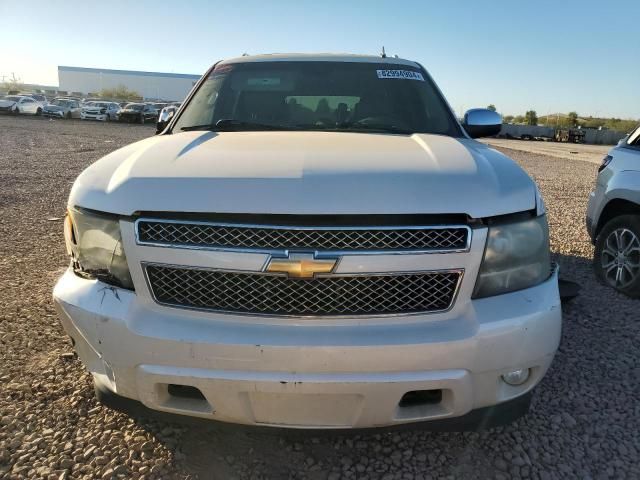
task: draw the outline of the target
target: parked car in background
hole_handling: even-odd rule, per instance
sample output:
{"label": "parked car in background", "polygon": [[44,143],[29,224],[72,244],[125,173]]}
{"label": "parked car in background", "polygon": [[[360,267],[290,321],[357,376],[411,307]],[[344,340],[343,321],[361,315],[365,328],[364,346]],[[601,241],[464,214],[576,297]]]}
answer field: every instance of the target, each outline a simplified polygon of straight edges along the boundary
{"label": "parked car in background", "polygon": [[48,100],[46,96],[42,94],[32,93],[25,93],[20,95],[31,97],[37,102],[44,106],[48,104]]}
{"label": "parked car in background", "polygon": [[155,122],[158,116],[158,114],[152,105],[140,103],[130,103],[120,110],[119,117],[119,121],[131,123],[139,123],[143,124],[149,122]]}
{"label": "parked car in background", "polygon": [[170,104],[167,103],[153,103],[151,104],[156,111],[157,112],[157,116],[159,116],[159,115],[163,108],[164,108]]}
{"label": "parked car in background", "polygon": [[[519,165],[501,153],[473,139],[499,133],[502,117],[487,109],[470,109],[460,124],[425,68],[411,60],[352,55],[284,55],[243,56],[215,64],[201,79],[162,133],[112,152],[82,172],[71,189],[64,231],[70,264],[52,294],[63,325],[93,379],[99,400],[131,406],[133,399],[152,409],[227,422],[297,428],[355,428],[388,426],[421,421],[467,430],[509,422],[527,412],[533,388],[544,378],[559,345],[562,319],[556,265],[551,263],[546,209],[535,183]],[[144,105],[130,105],[125,111],[143,112]]]}
{"label": "parked car in background", "polygon": [[81,106],[83,106],[96,102],[104,101],[103,99],[99,98],[83,98],[81,101]]}
{"label": "parked car in background", "polygon": [[75,118],[80,118],[81,114],[81,108],[78,100],[68,98],[60,97],[55,99],[43,107],[43,115],[48,117],[57,118],[64,118],[68,119]]}
{"label": "parked car in background", "polygon": [[630,297],[640,298],[640,126],[608,153],[599,167],[595,190],[590,194],[588,205],[586,222],[588,231],[595,246],[593,266],[597,277],[603,283]]}
{"label": "parked car in background", "polygon": [[27,114],[39,115],[42,114],[43,106],[33,98],[27,96],[17,95],[8,95],[0,99],[0,113]]}
{"label": "parked car in background", "polygon": [[120,106],[116,102],[93,101],[84,105],[81,110],[81,120],[113,121],[118,120],[118,114],[120,110]]}

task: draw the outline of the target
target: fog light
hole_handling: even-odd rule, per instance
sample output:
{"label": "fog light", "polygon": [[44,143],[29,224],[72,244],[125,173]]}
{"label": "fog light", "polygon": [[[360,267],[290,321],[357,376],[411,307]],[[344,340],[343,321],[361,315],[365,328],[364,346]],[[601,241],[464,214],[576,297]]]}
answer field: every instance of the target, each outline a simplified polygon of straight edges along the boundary
{"label": "fog light", "polygon": [[513,386],[517,386],[521,385],[527,381],[530,375],[530,369],[526,368],[522,369],[519,369],[505,373],[502,376],[503,381],[508,384]]}

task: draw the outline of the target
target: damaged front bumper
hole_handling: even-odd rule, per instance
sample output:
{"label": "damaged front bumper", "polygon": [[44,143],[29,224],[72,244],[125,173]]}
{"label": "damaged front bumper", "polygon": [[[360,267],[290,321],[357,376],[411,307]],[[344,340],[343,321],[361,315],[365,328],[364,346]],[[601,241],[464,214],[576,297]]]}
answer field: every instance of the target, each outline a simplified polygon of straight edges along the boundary
{"label": "damaged front bumper", "polygon": [[[355,323],[315,324],[293,319],[290,323],[266,324],[258,318],[200,312],[160,306],[127,290],[117,289],[97,281],[83,279],[68,270],[55,287],[54,300],[65,330],[74,340],[78,354],[102,390],[137,401],[154,410],[243,424],[304,428],[358,428],[397,425],[417,421],[456,422],[488,409],[495,413],[519,403],[520,414],[526,411],[528,395],[549,368],[560,339],[561,315],[556,272],[545,283],[526,290],[469,302],[463,314],[447,318],[430,315],[367,325],[366,318]],[[501,380],[502,373],[519,368],[530,368],[531,375],[525,383],[516,387]],[[404,402],[410,392],[433,392],[429,401]],[[198,395],[181,395],[185,387]],[[494,417],[512,419],[508,413]]]}

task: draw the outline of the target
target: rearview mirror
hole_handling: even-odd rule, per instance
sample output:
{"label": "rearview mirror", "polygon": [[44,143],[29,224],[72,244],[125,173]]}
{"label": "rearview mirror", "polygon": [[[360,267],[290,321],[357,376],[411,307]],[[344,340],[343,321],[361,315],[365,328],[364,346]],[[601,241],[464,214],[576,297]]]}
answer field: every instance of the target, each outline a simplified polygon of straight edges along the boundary
{"label": "rearview mirror", "polygon": [[161,133],[166,127],[173,116],[175,112],[171,110],[161,110],[156,126],[156,134]]}
{"label": "rearview mirror", "polygon": [[500,132],[502,125],[502,117],[497,113],[491,110],[479,108],[468,110],[465,114],[463,123],[463,127],[471,138],[475,138],[491,136],[498,134]]}

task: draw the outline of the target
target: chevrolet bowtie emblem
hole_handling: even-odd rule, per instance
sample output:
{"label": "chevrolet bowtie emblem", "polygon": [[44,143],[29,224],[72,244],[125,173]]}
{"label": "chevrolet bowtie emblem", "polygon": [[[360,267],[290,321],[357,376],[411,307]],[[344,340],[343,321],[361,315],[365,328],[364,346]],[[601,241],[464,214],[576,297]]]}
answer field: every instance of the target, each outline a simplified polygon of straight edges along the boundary
{"label": "chevrolet bowtie emblem", "polygon": [[290,278],[307,279],[313,278],[316,274],[327,273],[331,273],[337,263],[337,259],[316,259],[313,254],[292,254],[285,258],[271,257],[266,266],[265,271],[271,273],[286,273]]}

